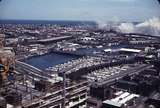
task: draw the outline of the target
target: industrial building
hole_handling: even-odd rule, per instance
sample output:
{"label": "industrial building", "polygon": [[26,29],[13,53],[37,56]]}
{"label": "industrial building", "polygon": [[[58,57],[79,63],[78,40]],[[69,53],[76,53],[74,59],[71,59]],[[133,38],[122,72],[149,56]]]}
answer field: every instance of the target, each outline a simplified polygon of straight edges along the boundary
{"label": "industrial building", "polygon": [[132,105],[132,107],[136,105],[136,99],[137,101],[140,96],[136,94],[132,94],[127,92],[119,91],[116,93],[115,94],[116,97],[112,99],[103,101],[102,106],[102,108],[127,108],[129,105],[131,107]]}
{"label": "industrial building", "polygon": [[[1,90],[1,102],[5,101],[5,105],[8,106],[6,105],[12,106],[11,108],[19,107],[22,108],[50,108],[48,107],[57,108],[67,108],[86,108],[87,103],[86,102],[87,98],[88,86],[88,82],[85,80],[84,79],[80,80],[73,81],[73,80],[66,79],[66,83],[65,89],[63,84],[62,78],[61,78],[57,76],[56,77],[55,79],[49,82],[50,81],[42,81],[44,80],[39,81],[35,79],[35,80],[28,78],[26,78],[30,76],[17,74],[15,80],[12,81],[15,81],[6,85]],[[26,77],[21,77],[24,76]]]}
{"label": "industrial building", "polygon": [[[37,83],[35,88],[41,90],[43,89],[42,95],[44,91],[46,92],[45,95],[41,96],[38,98],[33,99],[32,101],[28,101],[28,102],[24,100],[23,108],[46,108],[50,107],[55,108],[63,108],[65,106],[65,108],[85,108],[87,104],[86,102],[87,98],[87,89],[88,91],[87,82],[85,81],[79,81],[70,83],[72,82],[67,83],[68,86],[66,87],[65,91],[65,95],[64,97],[63,90],[63,83],[61,82],[53,84],[53,86],[49,87],[49,91],[42,88],[46,86],[46,85],[44,85],[43,86],[41,82]],[[65,105],[64,103],[64,98],[65,100]]]}
{"label": "industrial building", "polygon": [[[2,43],[0,51],[0,108],[86,108],[87,104],[88,92],[88,81],[85,79],[72,80],[67,77],[63,77],[58,76],[58,72],[51,75],[47,74],[48,73],[44,74],[41,70],[37,69],[34,67],[19,61],[15,60],[15,54],[12,48],[4,47]],[[0,42],[1,44],[3,40],[4,36],[0,38]]]}

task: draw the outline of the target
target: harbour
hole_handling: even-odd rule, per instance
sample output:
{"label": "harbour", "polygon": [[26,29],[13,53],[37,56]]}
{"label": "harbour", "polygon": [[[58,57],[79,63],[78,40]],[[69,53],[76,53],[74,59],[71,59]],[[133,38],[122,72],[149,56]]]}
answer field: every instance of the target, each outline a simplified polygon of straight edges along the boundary
{"label": "harbour", "polygon": [[80,58],[78,57],[80,56],[66,54],[54,53],[48,53],[46,54],[37,56],[31,57],[27,59],[24,60],[24,62],[34,66],[42,70],[45,70],[46,68],[60,64],[62,64],[66,62],[72,60]]}

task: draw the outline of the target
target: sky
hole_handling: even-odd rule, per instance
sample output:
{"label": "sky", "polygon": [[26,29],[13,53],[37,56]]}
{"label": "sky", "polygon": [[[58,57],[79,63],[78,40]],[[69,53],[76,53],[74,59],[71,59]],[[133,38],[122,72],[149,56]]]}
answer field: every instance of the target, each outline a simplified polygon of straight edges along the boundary
{"label": "sky", "polygon": [[13,19],[34,20],[75,20],[96,21],[141,21],[152,18],[153,17],[160,17],[160,4],[156,1],[158,0],[2,0],[0,3],[0,19]]}

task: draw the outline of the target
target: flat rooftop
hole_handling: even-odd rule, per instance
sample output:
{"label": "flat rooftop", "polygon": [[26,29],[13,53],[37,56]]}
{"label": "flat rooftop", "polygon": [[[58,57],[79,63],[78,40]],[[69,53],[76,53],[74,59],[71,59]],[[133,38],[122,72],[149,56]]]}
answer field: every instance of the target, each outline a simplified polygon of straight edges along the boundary
{"label": "flat rooftop", "polygon": [[103,104],[106,104],[118,107],[120,107],[127,103],[129,101],[135,98],[141,97],[140,96],[136,94],[132,94],[128,92],[122,92],[121,90],[122,93],[116,97],[112,99],[103,101]]}
{"label": "flat rooftop", "polygon": [[38,42],[48,42],[55,41],[63,39],[71,38],[73,36],[59,36],[61,37],[56,37],[44,39],[38,40]]}

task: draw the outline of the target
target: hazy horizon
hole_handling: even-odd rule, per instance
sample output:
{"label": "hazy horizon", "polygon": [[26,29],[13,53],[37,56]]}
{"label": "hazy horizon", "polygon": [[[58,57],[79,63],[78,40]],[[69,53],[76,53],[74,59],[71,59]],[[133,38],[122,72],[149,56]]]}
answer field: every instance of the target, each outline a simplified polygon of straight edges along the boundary
{"label": "hazy horizon", "polygon": [[128,21],[134,21],[132,22],[140,21],[144,21],[151,18],[156,17],[160,17],[160,5],[159,5],[157,0],[99,0],[101,1],[93,0],[44,0],[2,0],[0,3],[0,19],[21,20],[53,20],[64,21],[62,20],[69,21]]}

